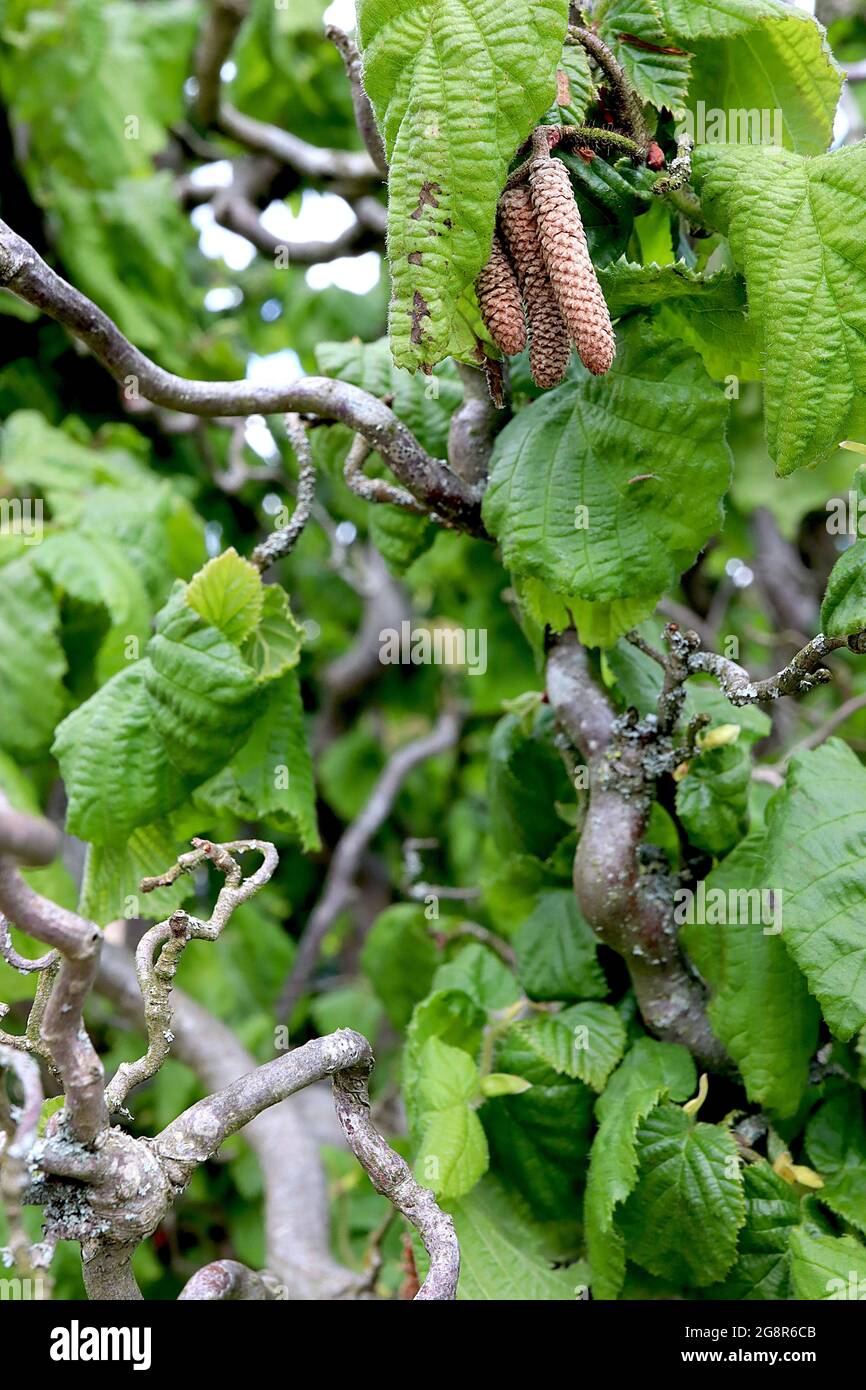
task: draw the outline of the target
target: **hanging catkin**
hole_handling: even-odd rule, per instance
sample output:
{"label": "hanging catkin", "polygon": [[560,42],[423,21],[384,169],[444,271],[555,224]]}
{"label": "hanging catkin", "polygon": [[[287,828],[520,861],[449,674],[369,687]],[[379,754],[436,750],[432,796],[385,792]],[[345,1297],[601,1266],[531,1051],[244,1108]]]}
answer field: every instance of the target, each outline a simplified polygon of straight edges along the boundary
{"label": "hanging catkin", "polygon": [[490,258],[476,279],[476,289],[481,315],[495,343],[507,357],[522,351],[526,344],[526,328],[520,291],[515,276],[498,235],[494,235]]}
{"label": "hanging catkin", "polygon": [[529,329],[531,374],[536,384],[543,388],[555,387],[563,378],[567,369],[571,348],[568,333],[547,273],[541,251],[530,191],[523,185],[505,192],[500,200],[500,208],[502,227],[526,307]]}
{"label": "hanging catkin", "polygon": [[609,312],[590,257],[582,222],[567,170],[559,159],[544,157],[533,161],[529,178],[532,205],[536,215],[539,239],[544,262],[568,331],[576,343],[583,364],[592,374],[601,375],[609,370],[615,355],[615,340]]}

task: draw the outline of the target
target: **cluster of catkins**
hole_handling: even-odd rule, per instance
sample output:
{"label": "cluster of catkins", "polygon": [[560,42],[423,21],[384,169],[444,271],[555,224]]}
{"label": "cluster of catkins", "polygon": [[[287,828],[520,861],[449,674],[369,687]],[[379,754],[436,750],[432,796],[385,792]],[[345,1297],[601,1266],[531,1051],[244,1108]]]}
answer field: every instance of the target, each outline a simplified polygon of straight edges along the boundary
{"label": "cluster of catkins", "polygon": [[543,389],[557,385],[565,375],[573,342],[585,367],[596,376],[608,372],[615,356],[615,341],[610,315],[589,254],[583,227],[566,166],[546,153],[531,161],[527,181],[504,192],[499,202],[499,230],[494,236],[490,259],[475,282],[482,317],[495,343],[507,357],[520,352],[526,346],[528,329],[530,368],[534,382]]}

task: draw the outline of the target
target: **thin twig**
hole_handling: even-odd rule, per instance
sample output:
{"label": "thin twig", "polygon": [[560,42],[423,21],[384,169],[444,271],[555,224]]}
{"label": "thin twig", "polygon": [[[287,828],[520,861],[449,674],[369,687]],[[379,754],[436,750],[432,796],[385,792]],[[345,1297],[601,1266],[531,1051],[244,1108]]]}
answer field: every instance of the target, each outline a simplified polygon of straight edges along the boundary
{"label": "thin twig", "polygon": [[315,497],[316,470],[307,432],[299,415],[290,412],[285,418],[286,428],[298,461],[299,473],[296,495],[296,503],[292,516],[286,526],[276,531],[254,548],[251,557],[252,563],[262,572],[290,553],[308,522]]}
{"label": "thin twig", "polygon": [[[191,939],[215,940],[220,936],[234,911],[270,880],[277,866],[278,858],[274,845],[261,841],[242,841],[219,845],[206,840],[193,839],[193,850],[179,857],[178,862],[161,876],[144,880],[141,885],[143,893],[171,885],[181,874],[194,872],[203,862],[210,861],[226,880],[209,919],[203,922],[179,910],[144,933],[136,952],[136,972],[143,1002],[148,1045],[145,1053],[135,1061],[121,1063],[105,1091],[106,1104],[110,1112],[118,1111],[133,1088],[148,1080],[159,1071],[170,1052],[172,1041],[173,981],[181,957]],[[244,879],[240,867],[232,856],[237,852],[259,852],[263,861],[255,873]]]}
{"label": "thin twig", "polygon": [[351,91],[356,124],[364,144],[373,162],[382,175],[388,175],[388,164],[383,139],[378,127],[371,103],[364,87],[361,56],[356,43],[341,29],[333,24],[326,27],[325,35],[337,48],[342,56]]}

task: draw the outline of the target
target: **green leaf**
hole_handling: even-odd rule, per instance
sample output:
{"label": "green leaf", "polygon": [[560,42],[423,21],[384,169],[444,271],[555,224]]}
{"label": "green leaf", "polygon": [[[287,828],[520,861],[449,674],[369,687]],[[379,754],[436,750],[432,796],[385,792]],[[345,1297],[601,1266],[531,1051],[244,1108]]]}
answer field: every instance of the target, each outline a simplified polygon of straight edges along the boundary
{"label": "green leaf", "polygon": [[304,630],[297,622],[291,612],[288,596],[279,585],[271,584],[263,587],[260,622],[244,647],[244,656],[263,682],[274,680],[296,665],[300,658],[300,650],[304,640]]}
{"label": "green leaf", "polygon": [[2,570],[3,601],[0,607],[0,747],[23,761],[32,760],[46,752],[65,703],[63,677],[66,671],[66,660],[59,639],[59,612],[49,589],[25,557],[5,565]]}
{"label": "green leaf", "polygon": [[413,562],[431,546],[437,534],[437,529],[427,516],[417,515],[398,507],[385,504],[378,504],[371,507],[369,513],[369,534],[371,540],[385,560],[390,570],[397,575],[403,575]]}
{"label": "green leaf", "polygon": [[515,1002],[520,993],[514,976],[501,959],[480,943],[473,943],[464,947],[455,958],[438,967],[433,982],[433,988],[438,991],[457,990],[464,992],[482,1009],[488,1012],[504,1008]]}
{"label": "green leaf", "polygon": [[712,1291],[714,1298],[746,1301],[765,1300],[781,1301],[793,1297],[791,1282],[791,1238],[801,1219],[801,1202],[794,1187],[776,1174],[767,1162],[748,1164],[743,1172],[746,1219],[739,1235],[737,1259],[721,1289]]}
{"label": "green leaf", "polygon": [[705,211],[713,223],[729,237],[734,257],[746,279],[750,311],[764,368],[766,428],[769,451],[781,475],[828,460],[842,438],[862,436],[866,426],[866,245],[856,230],[866,215],[866,144],[862,143],[810,160],[776,147],[706,146],[695,151],[694,168]]}
{"label": "green leaf", "polygon": [[263,705],[254,671],[246,665],[236,647],[218,629],[208,626],[185,601],[186,586],[179,582],[159,616],[145,657],[114,677],[66,719],[56,731],[53,751],[59,762],[69,798],[67,824],[69,831],[95,843],[119,845],[138,826],[147,825],[181,804],[190,790],[222,768],[243,742]]}
{"label": "green leaf", "polygon": [[475,1054],[479,1047],[486,1016],[468,996],[458,989],[432,993],[416,1006],[408,1027],[402,1065],[403,1093],[411,1132],[417,1133],[421,1114],[421,1102],[417,1096],[425,1045],[432,1038],[437,1038],[449,1047]]}
{"label": "green leaf", "polygon": [[94,843],[122,845],[133,830],[156,819],[183,801],[189,783],[170,762],[154,726],[154,712],[145,681],[147,661],[143,660],[120,672],[58,726],[52,750],[59,763],[68,798],[67,825],[69,832]]}
{"label": "green leaf", "polygon": [[420,1114],[420,1143],[414,1166],[417,1179],[442,1197],[458,1197],[471,1190],[487,1169],[489,1161],[487,1142],[480,1120],[468,1103],[478,1094],[480,1082],[477,1066],[465,1051],[448,1046],[433,1036],[422,1047],[415,1100]]}
{"label": "green leaf", "polygon": [[398,0],[360,0],[358,17],[366,86],[383,133],[389,160],[389,257],[392,271],[391,342],[397,366],[432,366],[448,353],[459,294],[479,273],[488,254],[497,201],[512,156],[551,103],[567,20],[567,0],[540,0],[536,5],[505,10],[492,0],[424,0],[410,11]]}
{"label": "green leaf", "polygon": [[492,1179],[485,1179],[470,1195],[448,1206],[454,1220],[461,1253],[461,1270],[457,1293],[458,1300],[483,1301],[572,1301],[580,1294],[583,1278],[580,1268],[555,1269],[552,1265],[552,1252],[547,1252],[543,1234],[507,1196],[503,1188]]}
{"label": "green leaf", "polygon": [[806,1147],[809,1160],[824,1180],[824,1186],[815,1193],[817,1199],[845,1222],[866,1235],[866,1128],[860,1091],[850,1087],[843,1093],[825,1102],[810,1118],[806,1132]]}
{"label": "green leaf", "polygon": [[626,1044],[625,1026],[616,1010],[609,1005],[597,1003],[581,1003],[554,1015],[549,1015],[519,1024],[518,1030],[533,1049],[556,1072],[583,1081],[597,1092],[602,1091],[610,1074],[621,1060]]}
{"label": "green leaf", "polygon": [[829,637],[845,636],[856,633],[866,627],[866,540],[861,539],[855,541],[837,560],[830,574],[821,611],[821,629]]}
{"label": "green leaf", "polygon": [[395,1028],[405,1028],[417,1002],[429,992],[438,961],[438,953],[427,929],[423,909],[410,904],[399,904],[389,908],[378,916],[366,939],[361,955],[361,966],[383,1004],[389,1019]]}
{"label": "green leaf", "polygon": [[[672,47],[662,23],[660,11],[654,0],[604,0],[593,12],[593,21],[597,24],[599,35],[609,46],[643,102],[671,110],[675,116],[681,113],[685,101],[690,72],[689,53],[663,51]],[[635,44],[628,41],[633,37],[643,42]]]}
{"label": "green leaf", "polygon": [[177,858],[179,846],[169,822],[159,822],[134,830],[122,845],[88,845],[78,911],[101,926],[121,918],[144,917],[160,920],[167,917],[194,892],[194,882],[189,876],[183,875],[172,885],[142,896],[140,889],[141,879],[163,873]]}
{"label": "green leaf", "polygon": [[588,55],[580,45],[567,44],[564,48],[559,61],[559,69],[567,76],[569,88],[569,101],[567,105],[559,105],[555,108],[557,124],[579,124],[583,123],[587,108],[594,95],[595,90],[590,69]]}
{"label": "green leaf", "polygon": [[492,1072],[482,1077],[480,1090],[483,1096],[490,1098],[507,1095],[519,1095],[531,1088],[532,1083],[522,1077],[507,1073],[499,1072]]}
{"label": "green leaf", "polygon": [[316,810],[316,795],[311,758],[306,739],[299,681],[296,671],[289,671],[267,691],[266,704],[249,737],[226,766],[194,793],[195,803],[208,811],[228,810],[247,819],[273,818],[274,823],[295,829],[305,851],[317,851],[320,847]]}
{"label": "green leaf", "polygon": [[783,942],[804,975],[832,1031],[845,1042],[866,1023],[866,946],[862,926],[863,889],[860,868],[866,825],[866,772],[853,752],[835,738],[818,749],[793,755],[789,764],[786,783],[769,806],[766,881],[782,892]]}
{"label": "green leaf", "polygon": [[619,1215],[619,1224],[626,1239],[629,1258],[659,1277],[688,1284],[705,1285],[721,1280],[736,1261],[737,1233],[746,1219],[742,1172],[735,1142],[726,1126],[697,1123],[678,1106],[662,1102],[643,1121],[637,1133],[637,1151],[640,1168],[637,1183]]}
{"label": "green leaf", "polygon": [[505,715],[494,728],[489,745],[487,780],[491,836],[501,854],[528,854],[542,860],[551,854],[565,832],[565,826],[555,810],[556,802],[567,803],[573,796],[573,791],[554,742],[555,724],[551,710],[547,706],[536,714],[528,732],[520,716],[513,714]]}
{"label": "green leaf", "polygon": [[511,1027],[497,1045],[495,1060],[497,1068],[529,1081],[531,1088],[521,1094],[505,1095],[489,1100],[480,1112],[490,1146],[493,1170],[519,1192],[535,1216],[546,1221],[579,1220],[578,1184],[586,1165],[592,1116],[592,1094],[586,1086],[552,1070],[517,1027]]}
{"label": "green leaf", "polygon": [[378,1001],[362,983],[326,992],[314,999],[311,1005],[311,1011],[316,1028],[324,1034],[346,1027],[354,1029],[374,1041],[382,1018],[382,1008]]}
{"label": "green leaf", "polygon": [[722,855],[732,848],[747,833],[749,821],[748,803],[752,766],[749,751],[737,742],[701,752],[691,760],[688,771],[677,786],[676,797],[677,813],[692,843],[714,855]]}
{"label": "green leaf", "polygon": [[657,306],[656,318],[660,331],[673,338],[681,338],[700,354],[709,376],[722,382],[732,374],[743,380],[759,380],[760,370],[752,322],[746,317],[746,294],[742,278],[726,267],[708,275],[700,273],[680,261],[670,264],[633,264],[622,258],[599,270],[599,280],[612,316],[617,317],[639,307]]}
{"label": "green leaf", "polygon": [[60,592],[85,604],[105,608],[113,628],[103,641],[97,660],[97,675],[100,680],[108,679],[127,664],[130,639],[134,639],[134,650],[147,641],[150,629],[151,605],[147,591],[137,570],[124,551],[112,538],[76,531],[68,531],[46,537],[34,554],[34,565]]}
{"label": "green leaf", "polygon": [[837,1237],[812,1232],[802,1228],[793,1232],[791,1238],[791,1276],[795,1298],[810,1300],[861,1300],[866,1283],[866,1248],[850,1236]]}
{"label": "green leaf", "polygon": [[[691,350],[661,338],[648,323],[632,321],[621,331],[618,357],[609,375],[566,383],[520,411],[496,438],[484,506],[485,523],[501,543],[505,565],[519,574],[535,575],[557,592],[598,601],[657,594],[674,583],[721,521],[720,503],[730,479],[730,458],[723,434],[727,407],[722,391],[711,384],[698,357]],[[684,494],[691,500],[687,510],[678,504]]]}
{"label": "green leaf", "polygon": [[585,1225],[594,1296],[603,1299],[617,1298],[625,1273],[625,1256],[622,1238],[613,1223],[615,1208],[627,1199],[637,1179],[638,1167],[636,1133],[640,1122],[666,1094],[681,1102],[695,1092],[696,1076],[693,1060],[684,1047],[643,1038],[636,1043],[611,1079],[596,1106],[599,1127],[591,1153],[585,1200]]}
{"label": "green leaf", "polygon": [[210,560],[194,577],[186,589],[186,602],[212,627],[216,628],[236,646],[240,647],[258,626],[263,614],[264,594],[260,573],[249,561],[241,557],[232,547]]}
{"label": "green leaf", "polygon": [[[752,129],[746,117],[765,113],[776,121],[763,138],[774,138],[779,128],[784,145],[806,154],[819,153],[828,147],[840,91],[840,73],[826,42],[823,28],[810,16],[779,0],[702,0],[697,5],[688,0],[657,0],[667,31],[693,47],[693,75],[688,102],[692,115],[697,114],[697,101],[702,99],[710,122],[714,109],[738,121],[737,134],[729,131],[720,138],[747,143]],[[704,139],[696,126],[694,132],[699,140]]]}
{"label": "green leaf", "polygon": [[[739,1067],[749,1099],[786,1118],[797,1111],[808,1083],[810,1061],[817,1045],[819,1014],[802,975],[775,930],[776,900],[770,905],[764,859],[766,846],[763,835],[752,835],[741,843],[705,880],[707,923],[690,923],[686,909],[677,908],[677,920],[687,923],[680,928],[680,940],[712,992],[709,1015],[713,1030]],[[713,926],[709,905],[721,900],[726,906],[717,924]],[[786,927],[784,893],[779,897],[780,924]],[[735,921],[727,904],[734,904]]]}
{"label": "green leaf", "polygon": [[242,742],[261,705],[254,674],[235,646],[220,630],[209,625],[187,604],[185,586],[178,585],[155,621],[156,630],[147,648],[144,678],[153,711],[154,731],[164,744],[168,758],[190,785],[197,785],[227,761]]}
{"label": "green leaf", "polygon": [[545,1001],[603,997],[607,992],[607,983],[597,960],[596,941],[592,930],[581,916],[572,889],[542,893],[536,907],[517,932],[513,942],[520,982],[530,998]]}

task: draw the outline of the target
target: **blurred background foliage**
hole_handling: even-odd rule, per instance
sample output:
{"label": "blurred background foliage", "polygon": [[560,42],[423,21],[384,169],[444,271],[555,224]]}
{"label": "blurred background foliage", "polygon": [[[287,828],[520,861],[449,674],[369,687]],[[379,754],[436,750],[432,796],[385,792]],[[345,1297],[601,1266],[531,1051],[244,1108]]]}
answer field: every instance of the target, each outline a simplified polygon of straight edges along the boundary
{"label": "blurred background foliage", "polygon": [[[320,472],[317,512],[280,576],[307,631],[301,682],[316,765],[322,852],[305,856],[286,833],[269,829],[282,851],[278,878],[240,911],[218,943],[193,945],[183,960],[179,984],[224,1020],[259,1061],[273,1056],[274,1006],[334,842],[362,805],[390,750],[429,725],[441,701],[443,674],[437,667],[380,667],[336,706],[328,703],[327,671],[354,643],[364,608],[358,569],[372,537],[393,565],[416,616],[488,631],[488,671],[458,680],[469,711],[458,751],[426,763],[408,778],[364,875],[362,911],[343,915],[327,939],[314,994],[295,1011],[293,1040],[346,1024],[367,1033],[377,1050],[376,1097],[394,1103],[401,1028],[455,950],[447,935],[467,916],[466,904],[443,902],[435,934],[412,904],[416,950],[402,963],[361,931],[393,900],[405,902],[402,845],[408,835],[439,840],[423,871],[433,881],[483,892],[470,908],[473,921],[506,937],[568,885],[575,830],[561,765],[524,757],[527,739],[538,739],[537,711],[504,713],[503,702],[543,688],[539,662],[518,624],[505,572],[484,542],[377,514],[348,490],[340,474],[349,434],[337,427],[312,432]],[[325,266],[281,268],[217,225],[208,202],[189,205],[180,181],[206,186],[238,152],[229,140],[195,130],[188,77],[203,6],[198,0],[0,0],[0,214],[62,273],[107,310],[128,337],[167,368],[194,377],[279,380],[304,372],[370,373],[431,451],[444,456],[449,414],[461,393],[451,367],[440,368],[440,399],[427,400],[422,381],[392,378],[385,348],[360,353],[385,333],[388,288],[382,250]],[[174,578],[188,578],[207,556],[231,545],[246,554],[293,492],[297,465],[275,422],[272,437],[253,419],[242,441],[221,426],[180,421],[126,400],[108,376],[59,326],[0,293],[0,496],[44,496],[51,538],[67,538],[64,554],[43,576],[60,600],[60,621],[22,630],[0,604],[0,677],[11,681],[0,728],[0,784],[20,807],[52,805],[58,771],[46,752],[55,722],[117,669],[117,634],[146,633]],[[754,516],[766,508],[809,567],[817,597],[846,537],[827,537],[825,504],[851,487],[854,456],[777,480],[763,442],[759,385],[745,382],[730,418],[735,470],[724,529],[685,578],[680,597],[718,632],[737,634],[744,665],[762,667],[775,644],[774,623],[756,581]],[[255,1],[225,77],[235,106],[323,146],[360,149],[341,59],[321,37],[325,0]],[[235,1139],[196,1177],[167,1224],[135,1257],[145,1297],[173,1297],[194,1268],[230,1253],[256,1267],[264,1261],[259,1170],[243,1140]],[[349,1156],[336,1149],[327,1155],[336,1251],[356,1268],[386,1209]],[[346,206],[334,192],[285,170],[271,190],[277,226],[337,228]],[[152,1134],[198,1095],[193,1073],[172,1060],[135,1100],[135,1131]],[[487,1134],[517,1190],[540,1189],[529,1146],[511,1144],[513,1129],[545,1122],[505,1096]],[[841,699],[866,692],[864,664],[842,659],[839,680],[791,713],[787,738],[805,737]],[[168,825],[148,872],[161,872],[192,833],[225,840],[250,829],[229,814],[206,823],[189,807]],[[109,1071],[143,1047],[97,997],[89,1014]],[[31,873],[40,889],[69,907],[77,903],[81,861]],[[575,1082],[566,1160],[575,1163],[589,1146],[590,1092]],[[866,52],[866,19],[849,15],[833,20],[830,40],[841,62]],[[560,1192],[564,1138],[548,1139],[554,1152],[539,1218],[576,1202],[576,1191]],[[54,1264],[57,1298],[82,1295],[76,1247],[62,1247]],[[32,985],[0,964],[0,997],[19,1014]],[[401,1280],[399,1232],[390,1229],[381,1286],[393,1291]],[[633,222],[644,204],[613,211],[622,247],[652,231]],[[0,583],[22,563],[22,542],[1,537]],[[605,668],[615,695],[629,689],[620,643]],[[866,707],[844,725],[853,748],[866,750]],[[206,874],[196,879],[194,906],[206,916],[216,888]],[[231,452],[240,450],[249,477],[226,487]],[[621,967],[602,951],[609,984],[623,992]],[[752,815],[759,820],[768,788],[752,783]],[[502,1219],[493,1190],[477,1220]],[[532,777],[539,777],[537,815],[525,815]],[[26,676],[3,672],[12,652]],[[773,739],[761,745],[768,762],[780,756]],[[533,392],[519,363],[513,384]],[[855,89],[866,117],[866,82]]]}

